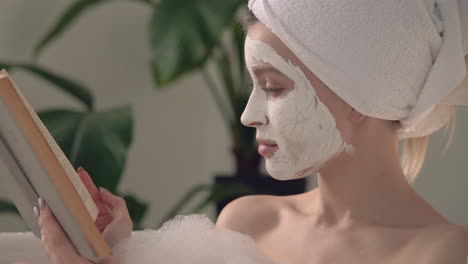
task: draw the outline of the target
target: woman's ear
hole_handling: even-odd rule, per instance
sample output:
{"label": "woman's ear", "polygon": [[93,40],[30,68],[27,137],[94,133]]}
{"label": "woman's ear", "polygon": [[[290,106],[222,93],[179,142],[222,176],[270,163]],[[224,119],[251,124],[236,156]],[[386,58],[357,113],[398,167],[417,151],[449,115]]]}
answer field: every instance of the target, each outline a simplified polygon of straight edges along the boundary
{"label": "woman's ear", "polygon": [[352,108],[350,112],[350,120],[354,123],[359,123],[363,121],[366,117],[366,116],[360,113],[353,108]]}

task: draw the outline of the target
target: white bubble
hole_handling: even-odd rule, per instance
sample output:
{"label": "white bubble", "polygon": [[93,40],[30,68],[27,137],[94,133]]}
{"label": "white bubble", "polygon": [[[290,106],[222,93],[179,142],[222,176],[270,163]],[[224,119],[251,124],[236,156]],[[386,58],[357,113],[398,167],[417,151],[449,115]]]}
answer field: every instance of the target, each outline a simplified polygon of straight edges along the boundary
{"label": "white bubble", "polygon": [[123,264],[147,264],[151,263],[166,264],[247,264],[273,264],[274,262],[259,251],[255,245],[254,241],[249,236],[229,230],[220,228],[216,228],[209,218],[204,215],[190,215],[186,216],[178,216],[174,219],[165,223],[159,230],[146,230],[131,239],[116,246],[114,253]]}

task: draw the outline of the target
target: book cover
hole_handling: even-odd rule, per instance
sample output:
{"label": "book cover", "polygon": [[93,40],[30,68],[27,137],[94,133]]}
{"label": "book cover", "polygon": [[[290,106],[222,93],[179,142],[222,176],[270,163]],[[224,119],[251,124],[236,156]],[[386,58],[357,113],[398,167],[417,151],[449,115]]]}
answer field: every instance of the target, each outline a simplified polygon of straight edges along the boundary
{"label": "book cover", "polygon": [[40,237],[40,231],[37,225],[37,221],[33,214],[33,206],[37,205],[37,198],[42,196],[79,253],[90,260],[96,261],[110,254],[111,250],[94,223],[99,212],[89,193],[77,173],[37,115],[5,70],[0,70],[0,158],[10,173],[1,177],[4,185],[8,186],[10,199],[15,203],[23,218],[36,236]]}

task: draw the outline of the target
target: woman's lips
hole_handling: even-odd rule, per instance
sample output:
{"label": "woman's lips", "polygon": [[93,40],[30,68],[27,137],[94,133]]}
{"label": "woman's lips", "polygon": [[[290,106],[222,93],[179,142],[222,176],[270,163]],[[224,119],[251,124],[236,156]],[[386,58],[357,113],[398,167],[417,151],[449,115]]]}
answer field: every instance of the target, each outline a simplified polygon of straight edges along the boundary
{"label": "woman's lips", "polygon": [[260,144],[258,148],[258,153],[263,156],[266,157],[268,157],[272,155],[278,148],[278,146],[276,145],[270,145]]}

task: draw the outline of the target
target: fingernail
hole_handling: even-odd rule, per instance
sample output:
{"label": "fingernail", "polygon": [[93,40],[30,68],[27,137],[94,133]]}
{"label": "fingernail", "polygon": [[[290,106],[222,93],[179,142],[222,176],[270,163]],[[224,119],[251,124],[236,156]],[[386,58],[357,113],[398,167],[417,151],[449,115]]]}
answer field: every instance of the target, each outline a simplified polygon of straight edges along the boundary
{"label": "fingernail", "polygon": [[36,206],[33,207],[35,217],[38,218],[40,214],[40,211],[38,207]]}
{"label": "fingernail", "polygon": [[112,194],[112,193],[103,187],[99,187],[100,192],[103,192],[108,194]]}
{"label": "fingernail", "polygon": [[80,173],[85,170],[82,168],[84,167],[79,166],[81,167],[78,167],[77,172]]}
{"label": "fingernail", "polygon": [[38,202],[39,210],[43,210],[46,206],[44,199],[43,199],[40,197],[39,196]]}

